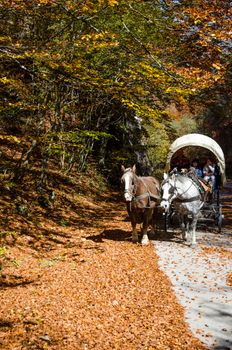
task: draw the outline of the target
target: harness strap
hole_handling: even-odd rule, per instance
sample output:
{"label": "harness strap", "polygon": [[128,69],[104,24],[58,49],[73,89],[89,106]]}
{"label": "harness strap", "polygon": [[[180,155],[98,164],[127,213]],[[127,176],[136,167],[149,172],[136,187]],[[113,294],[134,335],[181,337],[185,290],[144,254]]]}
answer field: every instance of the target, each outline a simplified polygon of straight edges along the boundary
{"label": "harness strap", "polygon": [[192,202],[197,200],[201,200],[203,198],[199,195],[197,196],[195,196],[188,199],[175,198],[174,201],[181,202],[181,203],[185,203]]}
{"label": "harness strap", "polygon": [[142,199],[147,198],[147,197],[157,199],[157,200],[160,199],[160,196],[154,194],[148,191],[148,192],[145,193],[141,195],[137,196],[136,195],[133,199],[134,201],[138,201]]}
{"label": "harness strap", "polygon": [[[148,197],[148,204],[147,208],[150,208],[150,201],[151,199],[160,200],[160,196],[153,193],[148,190],[148,186],[147,185],[144,181],[142,177],[140,177],[141,180],[147,190],[147,192],[139,196],[135,196],[135,200],[143,199],[144,198]],[[158,188],[157,189],[158,191]]]}

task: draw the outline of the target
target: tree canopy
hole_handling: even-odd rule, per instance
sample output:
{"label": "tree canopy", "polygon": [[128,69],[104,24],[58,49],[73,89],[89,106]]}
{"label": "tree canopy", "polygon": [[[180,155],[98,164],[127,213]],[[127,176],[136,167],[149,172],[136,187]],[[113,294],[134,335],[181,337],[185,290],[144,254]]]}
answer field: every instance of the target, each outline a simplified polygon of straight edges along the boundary
{"label": "tree canopy", "polygon": [[[93,160],[106,173],[111,172],[115,164],[138,161],[138,153],[144,159],[144,167],[162,168],[167,152],[168,144],[179,134],[199,130],[226,142],[222,135],[226,127],[231,126],[231,43],[230,34],[231,2],[215,0],[210,2],[204,0],[186,1],[153,0],[149,1],[133,0],[129,1],[105,0],[92,1],[64,0],[2,0],[0,5],[1,15],[1,26],[0,48],[2,70],[0,78],[2,142],[13,142],[20,155],[14,165],[15,178],[19,180],[25,171],[25,164],[39,163],[44,175],[51,159],[66,173],[75,167],[81,172]],[[46,182],[46,176],[41,175],[42,180]]]}

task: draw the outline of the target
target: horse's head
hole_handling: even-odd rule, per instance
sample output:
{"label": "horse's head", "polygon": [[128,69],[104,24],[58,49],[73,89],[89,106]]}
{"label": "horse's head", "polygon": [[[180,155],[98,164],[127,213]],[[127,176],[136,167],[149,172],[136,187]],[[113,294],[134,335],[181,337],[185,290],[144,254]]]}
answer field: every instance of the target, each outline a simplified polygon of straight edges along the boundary
{"label": "horse's head", "polygon": [[126,201],[132,201],[135,189],[135,176],[136,169],[135,165],[131,168],[125,168],[122,164],[122,168],[123,174],[121,178],[121,181],[124,186],[124,197]]}
{"label": "horse's head", "polygon": [[166,212],[169,210],[171,202],[177,195],[177,193],[175,185],[175,174],[169,175],[165,173],[164,175],[164,179],[161,185],[162,196],[160,205],[165,211]]}

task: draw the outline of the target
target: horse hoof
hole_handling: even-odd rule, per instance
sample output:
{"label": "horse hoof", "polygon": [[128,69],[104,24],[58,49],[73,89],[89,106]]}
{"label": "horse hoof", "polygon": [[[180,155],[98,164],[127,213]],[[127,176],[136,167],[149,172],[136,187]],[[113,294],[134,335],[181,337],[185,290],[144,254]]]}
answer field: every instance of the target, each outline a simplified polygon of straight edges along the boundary
{"label": "horse hoof", "polygon": [[194,248],[193,249],[197,247],[197,244],[195,243],[191,243],[190,246],[190,248]]}
{"label": "horse hoof", "polygon": [[141,244],[144,246],[149,244],[149,240],[147,239],[145,239],[141,241]]}

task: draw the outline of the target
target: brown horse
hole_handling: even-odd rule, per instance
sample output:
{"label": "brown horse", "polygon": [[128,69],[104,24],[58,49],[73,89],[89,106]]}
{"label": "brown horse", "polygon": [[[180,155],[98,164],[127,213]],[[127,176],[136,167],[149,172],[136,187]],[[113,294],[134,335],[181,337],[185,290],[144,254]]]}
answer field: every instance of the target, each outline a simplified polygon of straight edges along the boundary
{"label": "brown horse", "polygon": [[145,177],[140,177],[136,175],[136,169],[135,165],[131,168],[126,168],[122,166],[123,175],[122,176],[121,181],[124,185],[124,197],[126,201],[128,214],[129,215],[132,227],[132,238],[133,242],[138,242],[138,235],[136,229],[136,224],[142,224],[142,238],[141,243],[146,246],[149,242],[147,231],[150,224],[152,227],[152,231],[155,232],[155,225],[157,210],[157,204],[160,199],[160,189],[158,180],[151,176]]}

